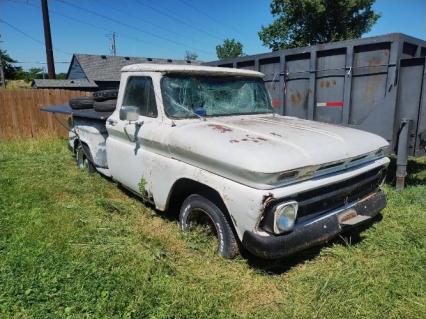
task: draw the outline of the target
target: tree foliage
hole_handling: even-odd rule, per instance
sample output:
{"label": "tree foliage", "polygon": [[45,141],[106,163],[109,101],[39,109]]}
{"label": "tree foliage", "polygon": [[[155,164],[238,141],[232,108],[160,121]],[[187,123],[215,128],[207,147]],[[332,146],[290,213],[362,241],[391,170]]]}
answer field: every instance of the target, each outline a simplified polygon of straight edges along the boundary
{"label": "tree foliage", "polygon": [[187,51],[185,53],[184,59],[187,61],[193,61],[197,60],[198,56],[199,55],[195,52]]}
{"label": "tree foliage", "polygon": [[0,57],[2,65],[4,71],[4,75],[6,79],[14,79],[18,71],[22,70],[22,68],[20,67],[16,67],[12,64],[16,62],[18,62],[17,61],[10,57],[6,50],[1,50],[0,48]]}
{"label": "tree foliage", "polygon": [[376,21],[379,19],[380,15],[374,12],[372,6],[376,0],[272,0],[271,7],[271,12],[275,19],[271,24],[265,27],[263,25],[259,35],[260,39],[265,45],[274,50],[304,46],[356,38],[369,31]]}
{"label": "tree foliage", "polygon": [[14,79],[24,80],[27,82],[29,82],[35,79],[43,79],[44,77],[44,70],[41,68],[30,68],[30,69],[26,71],[21,68],[15,73]]}
{"label": "tree foliage", "polygon": [[28,83],[34,79],[42,79],[48,76],[44,73],[44,68],[32,68],[25,70],[19,66],[13,66],[17,61],[8,54],[6,50],[0,50],[0,55],[5,76],[6,80],[24,80]]}
{"label": "tree foliage", "polygon": [[67,77],[67,73],[61,72],[63,73],[60,73],[56,74],[56,79],[60,80],[61,79],[66,79]]}
{"label": "tree foliage", "polygon": [[244,55],[243,50],[243,46],[241,42],[237,41],[234,39],[225,39],[222,45],[218,45],[216,46],[216,50],[217,56],[219,60],[223,60],[237,57],[242,56]]}

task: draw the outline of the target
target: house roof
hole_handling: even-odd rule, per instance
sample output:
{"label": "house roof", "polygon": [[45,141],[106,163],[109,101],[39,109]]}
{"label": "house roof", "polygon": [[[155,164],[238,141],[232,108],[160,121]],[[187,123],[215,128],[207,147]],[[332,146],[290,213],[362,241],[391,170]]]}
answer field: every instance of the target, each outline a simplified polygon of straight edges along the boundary
{"label": "house roof", "polygon": [[197,74],[227,75],[231,75],[257,77],[264,77],[264,74],[256,71],[241,69],[222,67],[209,66],[193,65],[180,65],[162,64],[144,63],[136,64],[123,67],[122,70],[124,72],[157,72],[174,73]]}
{"label": "house roof", "polygon": [[76,79],[72,80],[68,79],[34,79],[32,83],[32,87],[37,88],[77,88],[96,88],[98,87],[94,81],[83,79]]}
{"label": "house roof", "polygon": [[183,64],[187,65],[194,64],[200,64],[200,62],[194,61],[163,59],[139,57],[113,56],[105,55],[74,54],[68,72],[69,75],[71,68],[74,64],[78,63],[87,79],[95,81],[120,81],[120,71],[124,66],[132,64],[145,63],[172,64]]}

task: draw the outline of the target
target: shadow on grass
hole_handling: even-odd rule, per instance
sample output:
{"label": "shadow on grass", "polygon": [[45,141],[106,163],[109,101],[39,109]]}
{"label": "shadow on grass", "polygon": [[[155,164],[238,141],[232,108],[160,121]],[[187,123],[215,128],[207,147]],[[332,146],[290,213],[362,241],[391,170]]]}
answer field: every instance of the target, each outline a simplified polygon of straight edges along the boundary
{"label": "shadow on grass", "polygon": [[341,234],[337,237],[324,244],[309,248],[293,255],[273,260],[269,260],[256,257],[246,251],[242,252],[243,258],[246,259],[249,266],[266,274],[276,275],[280,275],[290,270],[294,267],[300,264],[313,260],[318,257],[323,249],[335,245],[354,246],[362,242],[363,238],[364,238],[362,232],[381,220],[383,218],[381,213],[370,221],[350,230],[348,230]]}
{"label": "shadow on grass", "polygon": [[[406,186],[413,186],[426,183],[426,174],[420,174],[426,171],[426,161],[421,161],[417,159],[409,159],[407,165],[407,176],[405,182]],[[391,161],[388,168],[386,179],[386,183],[395,186],[396,178],[395,176],[396,172],[396,157],[391,157]]]}

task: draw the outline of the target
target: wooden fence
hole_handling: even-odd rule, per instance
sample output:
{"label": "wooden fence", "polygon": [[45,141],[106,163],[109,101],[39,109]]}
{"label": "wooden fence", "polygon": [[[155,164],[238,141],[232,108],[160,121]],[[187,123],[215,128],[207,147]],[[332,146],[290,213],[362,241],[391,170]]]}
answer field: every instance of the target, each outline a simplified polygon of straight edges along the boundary
{"label": "wooden fence", "polygon": [[[72,97],[88,95],[91,93],[83,91],[78,91],[54,89],[19,89],[15,90],[0,90],[0,138],[23,137],[56,136],[67,136],[67,130],[61,126],[51,113],[42,112],[41,108],[47,105],[62,104],[68,101]],[[58,117],[63,123],[67,123],[67,116],[63,115],[58,115]]]}

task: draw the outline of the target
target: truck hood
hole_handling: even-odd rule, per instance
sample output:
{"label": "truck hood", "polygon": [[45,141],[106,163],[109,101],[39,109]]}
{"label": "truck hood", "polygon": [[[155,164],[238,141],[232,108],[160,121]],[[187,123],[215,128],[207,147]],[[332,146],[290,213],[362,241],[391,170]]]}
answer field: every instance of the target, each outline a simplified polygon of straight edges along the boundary
{"label": "truck hood", "polygon": [[341,126],[276,115],[260,115],[220,117],[210,118],[206,120],[178,120],[169,138],[169,151],[174,158],[248,185],[259,184],[273,184],[276,176],[284,172],[298,169],[315,168],[321,167],[326,164],[344,161],[372,153],[388,145],[384,139],[376,135],[366,132]]}

